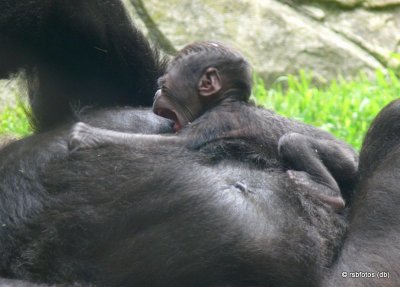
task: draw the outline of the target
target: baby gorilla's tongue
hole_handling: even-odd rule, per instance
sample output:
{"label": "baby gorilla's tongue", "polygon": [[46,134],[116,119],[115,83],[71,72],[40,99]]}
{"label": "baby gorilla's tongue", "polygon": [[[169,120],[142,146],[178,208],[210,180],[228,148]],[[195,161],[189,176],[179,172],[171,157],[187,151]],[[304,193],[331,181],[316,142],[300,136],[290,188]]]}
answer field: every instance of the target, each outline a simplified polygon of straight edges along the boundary
{"label": "baby gorilla's tongue", "polygon": [[181,125],[180,125],[179,121],[176,120],[174,123],[174,124],[173,128],[175,132],[177,132],[181,129]]}
{"label": "baby gorilla's tongue", "polygon": [[160,116],[171,120],[175,123],[174,124],[173,128],[175,132],[179,132],[182,127],[179,121],[175,112],[171,110],[163,108],[158,108],[160,109],[156,109],[155,113]]}

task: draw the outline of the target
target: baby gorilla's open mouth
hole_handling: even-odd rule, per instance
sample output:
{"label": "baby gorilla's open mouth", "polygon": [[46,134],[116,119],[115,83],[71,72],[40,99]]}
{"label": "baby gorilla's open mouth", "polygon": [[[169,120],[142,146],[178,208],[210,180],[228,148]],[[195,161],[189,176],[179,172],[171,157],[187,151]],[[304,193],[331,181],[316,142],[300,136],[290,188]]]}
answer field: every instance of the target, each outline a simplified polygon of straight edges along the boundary
{"label": "baby gorilla's open mouth", "polygon": [[169,109],[165,108],[158,108],[154,110],[154,113],[162,117],[172,120],[174,123],[174,124],[173,128],[175,132],[178,132],[181,128],[178,118],[175,112]]}

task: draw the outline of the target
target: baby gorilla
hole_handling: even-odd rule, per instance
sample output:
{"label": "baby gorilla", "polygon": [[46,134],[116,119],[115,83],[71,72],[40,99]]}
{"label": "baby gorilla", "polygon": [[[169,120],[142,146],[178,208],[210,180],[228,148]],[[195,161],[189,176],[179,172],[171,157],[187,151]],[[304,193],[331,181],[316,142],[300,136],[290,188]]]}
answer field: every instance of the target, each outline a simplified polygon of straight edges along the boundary
{"label": "baby gorilla", "polygon": [[[221,151],[233,150],[231,157],[235,157],[240,161],[252,161],[257,164],[270,161],[275,158],[288,169],[290,178],[300,184],[313,187],[317,196],[324,202],[338,209],[343,208],[345,204],[341,194],[341,188],[344,197],[350,198],[357,171],[358,158],[354,150],[346,144],[336,139],[328,133],[311,126],[278,115],[271,111],[256,106],[249,102],[252,85],[252,77],[250,65],[239,53],[219,43],[213,42],[197,42],[184,47],[169,64],[166,73],[158,81],[159,88],[156,93],[153,105],[154,114],[173,120],[176,135],[149,135],[124,133],[93,127],[83,123],[77,123],[73,128],[70,140],[70,149],[89,148],[109,144],[148,145],[181,144],[193,150],[205,149],[220,156]],[[320,188],[315,188],[315,182],[320,184]]]}

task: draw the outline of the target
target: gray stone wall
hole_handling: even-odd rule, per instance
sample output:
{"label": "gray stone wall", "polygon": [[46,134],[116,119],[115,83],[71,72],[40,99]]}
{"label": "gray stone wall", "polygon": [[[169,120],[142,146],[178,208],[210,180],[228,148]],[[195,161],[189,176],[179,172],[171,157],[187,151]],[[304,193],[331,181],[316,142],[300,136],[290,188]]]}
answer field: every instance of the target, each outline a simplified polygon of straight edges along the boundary
{"label": "gray stone wall", "polygon": [[[400,41],[400,0],[325,0],[307,1],[285,0],[163,0],[146,0],[141,2],[157,27],[177,50],[187,43],[198,40],[217,40],[226,42],[242,51],[250,60],[257,73],[269,84],[286,74],[295,74],[301,69],[312,71],[317,80],[324,83],[341,75],[345,78],[350,78],[362,71],[368,75],[373,75],[376,69],[399,69]],[[138,0],[126,0],[127,3],[137,5]],[[133,19],[140,19],[136,13]],[[133,14],[138,10],[131,9]],[[143,21],[140,25],[145,26]]]}
{"label": "gray stone wall", "polygon": [[16,103],[16,95],[21,93],[19,88],[18,81],[18,80],[13,79],[15,80],[0,80],[0,114],[6,106],[14,106]]}

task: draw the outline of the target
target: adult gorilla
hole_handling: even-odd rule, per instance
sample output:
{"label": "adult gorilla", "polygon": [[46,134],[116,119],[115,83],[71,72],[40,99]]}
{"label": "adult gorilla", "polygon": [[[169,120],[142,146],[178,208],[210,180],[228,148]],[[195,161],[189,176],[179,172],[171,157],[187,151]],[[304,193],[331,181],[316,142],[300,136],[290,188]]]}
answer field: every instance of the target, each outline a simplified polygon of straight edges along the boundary
{"label": "adult gorilla", "polygon": [[[170,123],[146,111],[111,107],[123,105],[148,105],[155,90],[152,85],[163,70],[162,63],[139,32],[131,26],[122,6],[118,1],[76,1],[55,1],[2,1],[0,23],[0,74],[6,75],[23,67],[29,80],[30,97],[37,134],[9,145],[0,151],[0,275],[4,278],[20,279],[25,281],[2,280],[1,284],[11,286],[31,286],[28,282],[110,286],[319,286],[324,269],[332,263],[345,228],[342,217],[313,197],[308,188],[293,183],[281,169],[257,170],[247,165],[225,160],[211,166],[207,154],[193,153],[177,146],[141,147],[108,146],[102,149],[83,151],[68,156],[67,136],[73,116],[92,125],[124,131],[148,133],[171,132]],[[70,104],[95,107],[81,114],[74,114]]]}

